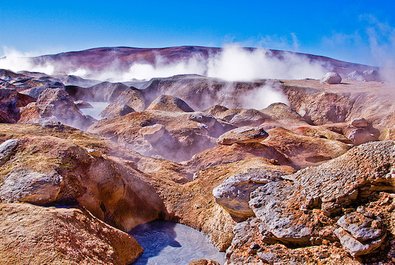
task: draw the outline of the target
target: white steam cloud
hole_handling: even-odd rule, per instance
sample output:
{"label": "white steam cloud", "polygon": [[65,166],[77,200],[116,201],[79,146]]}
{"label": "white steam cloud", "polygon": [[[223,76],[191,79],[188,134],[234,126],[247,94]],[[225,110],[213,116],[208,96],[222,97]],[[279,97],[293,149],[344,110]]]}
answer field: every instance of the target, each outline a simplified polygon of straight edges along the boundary
{"label": "white steam cloud", "polygon": [[54,65],[48,63],[43,65],[38,65],[34,64],[30,58],[35,55],[31,53],[26,53],[20,52],[14,49],[6,47],[3,47],[3,52],[4,56],[0,60],[0,69],[5,69],[15,71],[13,72],[24,71],[39,72],[44,73],[50,75],[54,73],[55,67]]}
{"label": "white steam cloud", "polygon": [[393,85],[395,84],[395,28],[387,24],[381,22],[372,16],[368,16],[367,20],[368,19],[371,25],[367,30],[369,41],[370,49],[373,57],[376,62],[380,67],[380,74],[383,80]]}
{"label": "white steam cloud", "polygon": [[[105,81],[129,81],[134,79],[147,80],[156,77],[167,77],[182,74],[195,74],[222,79],[228,81],[251,81],[259,79],[298,79],[311,78],[318,79],[322,77],[327,70],[324,63],[316,62],[311,62],[306,56],[285,52],[281,58],[275,56],[268,50],[260,48],[252,50],[245,49],[238,45],[233,44],[231,45],[226,45],[221,52],[206,59],[200,56],[196,56],[175,62],[168,62],[162,57],[158,55],[154,64],[148,63],[133,63],[127,71],[121,71],[117,61],[116,63],[101,72],[94,72],[89,69],[81,68],[76,68],[66,74],[78,75],[82,77]],[[5,58],[0,58],[0,68],[16,71],[23,70],[41,72],[48,74],[54,74],[55,69],[61,69],[61,65],[54,65],[50,63],[42,65],[34,65],[29,58],[30,54],[22,53],[9,49],[4,50]]]}
{"label": "white steam cloud", "polygon": [[210,77],[215,77],[230,81],[250,81],[258,79],[297,79],[312,78],[319,79],[325,74],[326,70],[322,63],[310,62],[308,58],[304,56],[285,52],[282,59],[272,55],[270,51],[263,49],[256,49],[252,51],[247,50],[237,45],[227,45],[219,55],[208,60],[207,75]]}
{"label": "white steam cloud", "polygon": [[242,107],[247,108],[259,109],[263,109],[274,103],[284,103],[289,105],[288,99],[281,89],[278,84],[269,84],[262,86],[258,87],[253,90],[242,96],[241,96],[240,100]]}
{"label": "white steam cloud", "polygon": [[259,79],[297,79],[312,78],[319,79],[325,74],[326,70],[323,63],[312,62],[306,57],[292,53],[284,53],[284,58],[279,58],[272,55],[270,51],[260,48],[251,51],[243,48],[238,45],[227,45],[219,54],[210,57],[206,60],[200,57],[193,57],[189,59],[167,64],[164,59],[158,56],[155,64],[153,65],[146,63],[139,63],[133,64],[127,72],[122,74],[122,81],[134,79],[149,79],[153,77],[166,77],[181,74],[194,74],[205,75],[209,77],[218,78],[228,81],[251,81]]}
{"label": "white steam cloud", "polygon": [[138,79],[145,80],[150,79],[154,77],[167,77],[176,75],[181,74],[196,74],[203,75],[206,71],[205,61],[202,57],[194,56],[186,60],[182,60],[178,62],[174,63],[167,63],[161,56],[157,56],[155,66],[147,63],[137,63],[132,65],[127,72],[123,73],[122,78],[123,81],[134,79]]}

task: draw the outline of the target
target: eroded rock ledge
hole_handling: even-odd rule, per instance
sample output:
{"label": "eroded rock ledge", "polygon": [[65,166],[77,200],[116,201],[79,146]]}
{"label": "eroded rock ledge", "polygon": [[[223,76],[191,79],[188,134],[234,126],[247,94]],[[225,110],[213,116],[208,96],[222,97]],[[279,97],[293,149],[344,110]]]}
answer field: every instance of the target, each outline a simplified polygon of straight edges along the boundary
{"label": "eroded rock ledge", "polygon": [[296,262],[309,263],[318,261],[323,262],[335,263],[341,260],[352,262],[372,262],[379,260],[386,262],[394,262],[393,257],[395,250],[393,225],[395,204],[393,193],[395,192],[395,176],[394,172],[395,158],[395,141],[384,141],[365,144],[352,149],[344,155],[315,167],[310,167],[261,185],[251,193],[249,205],[255,216],[245,221],[237,224],[234,231],[235,237],[227,253],[230,263],[256,264],[256,262]]}

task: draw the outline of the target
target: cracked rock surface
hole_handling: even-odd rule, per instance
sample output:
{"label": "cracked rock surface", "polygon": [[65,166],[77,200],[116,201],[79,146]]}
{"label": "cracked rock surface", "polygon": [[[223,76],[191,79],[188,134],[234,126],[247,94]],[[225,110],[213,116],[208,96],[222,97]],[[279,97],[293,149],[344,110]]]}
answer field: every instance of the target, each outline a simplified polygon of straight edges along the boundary
{"label": "cracked rock surface", "polygon": [[[248,265],[251,260],[267,262],[284,260],[283,250],[276,251],[275,245],[279,244],[288,249],[286,261],[291,262],[293,258],[291,252],[306,251],[305,247],[309,246],[313,249],[333,248],[342,256],[362,257],[365,261],[376,260],[375,250],[381,249],[381,258],[390,262],[394,247],[393,234],[388,235],[387,230],[393,226],[393,217],[395,206],[394,197],[390,194],[395,192],[395,176],[392,171],[395,163],[395,142],[391,141],[373,142],[355,147],[343,155],[321,165],[300,170],[293,174],[283,176],[257,188],[252,192],[249,204],[255,216],[237,225],[235,229],[235,238],[228,252],[231,261],[245,261]],[[257,253],[263,249],[270,249],[270,253],[253,255],[254,259],[249,256],[247,261],[243,259],[243,248],[255,248]],[[301,259],[305,262],[311,262],[315,259],[311,255],[308,259]],[[254,247],[254,239],[261,243]]]}

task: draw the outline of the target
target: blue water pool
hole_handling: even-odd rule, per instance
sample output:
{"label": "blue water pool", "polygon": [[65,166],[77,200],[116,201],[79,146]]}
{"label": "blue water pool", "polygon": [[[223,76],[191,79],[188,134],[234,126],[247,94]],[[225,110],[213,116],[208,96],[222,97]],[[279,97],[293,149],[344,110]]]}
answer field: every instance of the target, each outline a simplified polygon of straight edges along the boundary
{"label": "blue water pool", "polygon": [[204,258],[214,260],[222,264],[224,263],[225,257],[225,253],[219,252],[204,234],[187,226],[181,224],[165,221],[156,221],[138,226],[131,231],[131,235],[137,240],[144,249],[142,256],[133,264],[140,265],[146,264],[151,265],[169,265],[167,264],[182,265],[187,264],[192,260]]}

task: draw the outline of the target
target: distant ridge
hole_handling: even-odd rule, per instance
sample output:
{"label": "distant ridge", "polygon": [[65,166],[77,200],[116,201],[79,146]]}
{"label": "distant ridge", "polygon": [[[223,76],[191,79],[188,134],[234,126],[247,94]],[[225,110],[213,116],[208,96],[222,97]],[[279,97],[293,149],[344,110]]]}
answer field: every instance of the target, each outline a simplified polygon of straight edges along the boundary
{"label": "distant ridge", "polygon": [[[135,62],[142,62],[154,64],[158,56],[169,62],[173,62],[190,58],[194,56],[199,56],[202,58],[207,58],[212,55],[215,55],[222,51],[222,48],[215,47],[195,46],[181,46],[157,48],[125,47],[121,46],[119,47],[100,47],[77,51],[72,51],[34,57],[33,59],[36,64],[43,64],[47,62],[55,63],[58,68],[54,70],[58,72],[67,71],[78,68],[86,68],[95,71],[99,71],[114,65],[121,69],[126,69]],[[376,69],[376,67],[360,64],[343,61],[324,56],[302,53],[279,50],[267,49],[273,56],[282,59],[285,53],[290,53],[307,57],[312,62],[322,62],[334,70],[342,74],[346,74],[352,71],[362,71]],[[246,47],[251,51],[257,48]]]}

